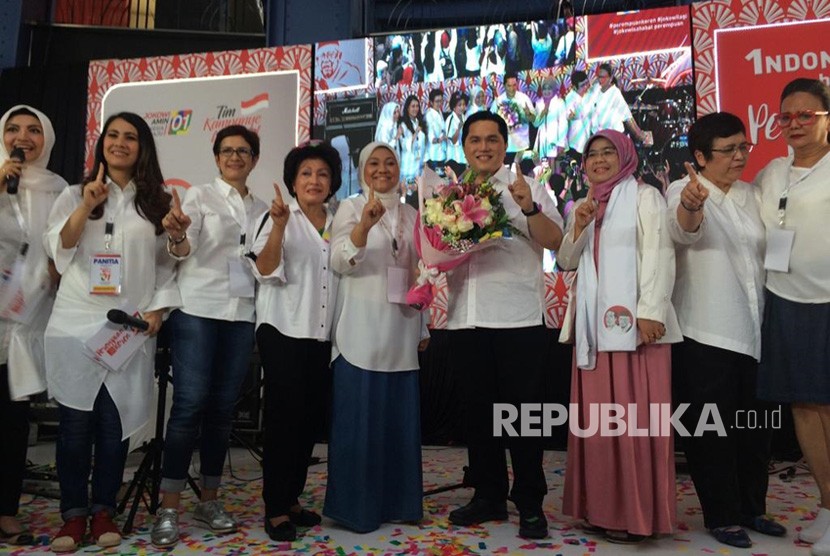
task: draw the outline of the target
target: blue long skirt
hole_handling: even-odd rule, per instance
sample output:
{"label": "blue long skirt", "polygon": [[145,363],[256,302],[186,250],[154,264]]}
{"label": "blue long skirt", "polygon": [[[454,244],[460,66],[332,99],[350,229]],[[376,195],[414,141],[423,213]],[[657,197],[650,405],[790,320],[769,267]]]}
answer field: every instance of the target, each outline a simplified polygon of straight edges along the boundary
{"label": "blue long skirt", "polygon": [[423,490],[421,460],[419,384],[417,371],[393,372],[373,372],[356,367],[340,356],[333,363],[333,415],[328,450],[328,480],[323,514],[352,530],[363,533],[378,529],[382,523],[392,521],[416,521],[421,519]]}

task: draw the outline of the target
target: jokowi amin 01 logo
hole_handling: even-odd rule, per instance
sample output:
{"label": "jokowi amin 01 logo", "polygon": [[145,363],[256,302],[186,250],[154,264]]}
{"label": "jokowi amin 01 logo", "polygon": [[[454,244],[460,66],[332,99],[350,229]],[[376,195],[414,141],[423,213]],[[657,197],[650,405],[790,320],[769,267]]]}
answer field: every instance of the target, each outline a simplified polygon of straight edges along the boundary
{"label": "jokowi amin 01 logo", "polygon": [[189,130],[192,120],[192,110],[171,111],[166,131],[166,135],[185,135]]}

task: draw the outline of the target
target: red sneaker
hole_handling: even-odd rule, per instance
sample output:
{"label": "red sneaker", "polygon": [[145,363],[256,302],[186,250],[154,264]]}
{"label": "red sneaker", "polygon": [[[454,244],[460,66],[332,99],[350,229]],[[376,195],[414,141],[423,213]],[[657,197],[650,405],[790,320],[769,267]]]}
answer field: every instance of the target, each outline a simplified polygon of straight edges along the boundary
{"label": "red sneaker", "polygon": [[85,516],[77,516],[69,519],[65,522],[51,543],[51,550],[56,553],[71,552],[76,551],[82,543],[87,530],[87,521]]}
{"label": "red sneaker", "polygon": [[114,523],[110,514],[105,509],[94,514],[91,520],[90,526],[92,537],[98,546],[104,548],[116,546],[120,544],[122,539],[120,532]]}

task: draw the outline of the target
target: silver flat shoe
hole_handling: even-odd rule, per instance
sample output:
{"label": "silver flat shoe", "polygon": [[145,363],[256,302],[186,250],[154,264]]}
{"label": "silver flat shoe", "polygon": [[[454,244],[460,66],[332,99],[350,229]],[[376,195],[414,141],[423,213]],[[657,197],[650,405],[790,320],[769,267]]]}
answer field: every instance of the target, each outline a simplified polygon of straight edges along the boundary
{"label": "silver flat shoe", "polygon": [[179,539],[178,514],[177,510],[173,508],[160,508],[157,513],[156,518],[151,531],[151,541],[154,546],[162,548],[173,546],[178,543]]}
{"label": "silver flat shoe", "polygon": [[216,533],[228,533],[237,531],[237,524],[233,517],[226,511],[222,503],[218,500],[210,500],[212,501],[202,502],[197,504],[193,513],[194,520],[199,522],[205,527]]}

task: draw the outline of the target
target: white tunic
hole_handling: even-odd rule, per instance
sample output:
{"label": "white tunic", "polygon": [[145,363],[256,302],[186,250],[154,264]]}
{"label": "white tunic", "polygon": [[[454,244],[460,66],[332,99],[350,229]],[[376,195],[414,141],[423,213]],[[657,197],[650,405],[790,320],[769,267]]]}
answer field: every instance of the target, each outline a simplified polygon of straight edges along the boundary
{"label": "white tunic", "polygon": [[763,259],[765,244],[764,228],[753,186],[740,180],[733,183],[726,194],[701,174],[698,179],[710,194],[704,206],[704,219],[696,232],[687,232],[680,227],[677,217],[680,195],[689,180],[685,178],[671,183],[667,193],[669,232],[675,243],[677,272],[673,300],[683,335],[704,344],[747,355],[760,361],[761,349],[761,322],[764,304],[764,278]]}
{"label": "white tunic", "polygon": [[[127,438],[146,422],[150,415],[154,373],[155,339],[149,339],[123,369],[117,372],[108,371],[84,355],[84,343],[105,324],[108,310],[117,308],[127,301],[143,312],[178,306],[180,302],[174,271],[175,262],[166,251],[166,233],[156,237],[154,226],[138,214],[134,205],[135,185],[131,181],[123,191],[111,181],[102,219],[87,221],[78,245],[67,250],[61,246],[60,233],[72,212],[82,203],[81,187],[77,185],[66,188],[57,199],[50,215],[44,245],[62,277],[55,304],[45,335],[46,367],[48,388],[51,396],[58,402],[73,409],[91,411],[100,387],[104,384],[115,402],[121,419],[123,438]],[[119,296],[89,294],[90,284],[91,255],[104,252],[105,225],[111,214],[114,221],[112,252],[122,255],[122,290]]]}
{"label": "white tunic", "polygon": [[[405,268],[413,274],[418,260],[413,241],[416,212],[412,207],[398,203],[384,214],[381,221],[369,231],[366,247],[356,248],[350,238],[351,231],[360,219],[367,198],[363,194],[341,201],[334,220],[332,231],[332,268],[341,275],[337,296],[332,339],[333,344],[332,361],[341,353],[348,362],[367,371],[406,371],[419,369],[417,346],[420,340],[428,336],[422,325],[421,313],[406,305],[390,303],[387,299],[387,272],[389,267]],[[392,239],[394,235],[399,248],[396,260],[392,253]]]}
{"label": "white tunic", "polygon": [[586,115],[590,120],[589,136],[594,134],[603,129],[611,129],[621,132],[625,131],[624,122],[632,119],[631,111],[620,90],[614,85],[610,86],[605,92],[599,86],[595,85],[586,95],[584,108]]}

